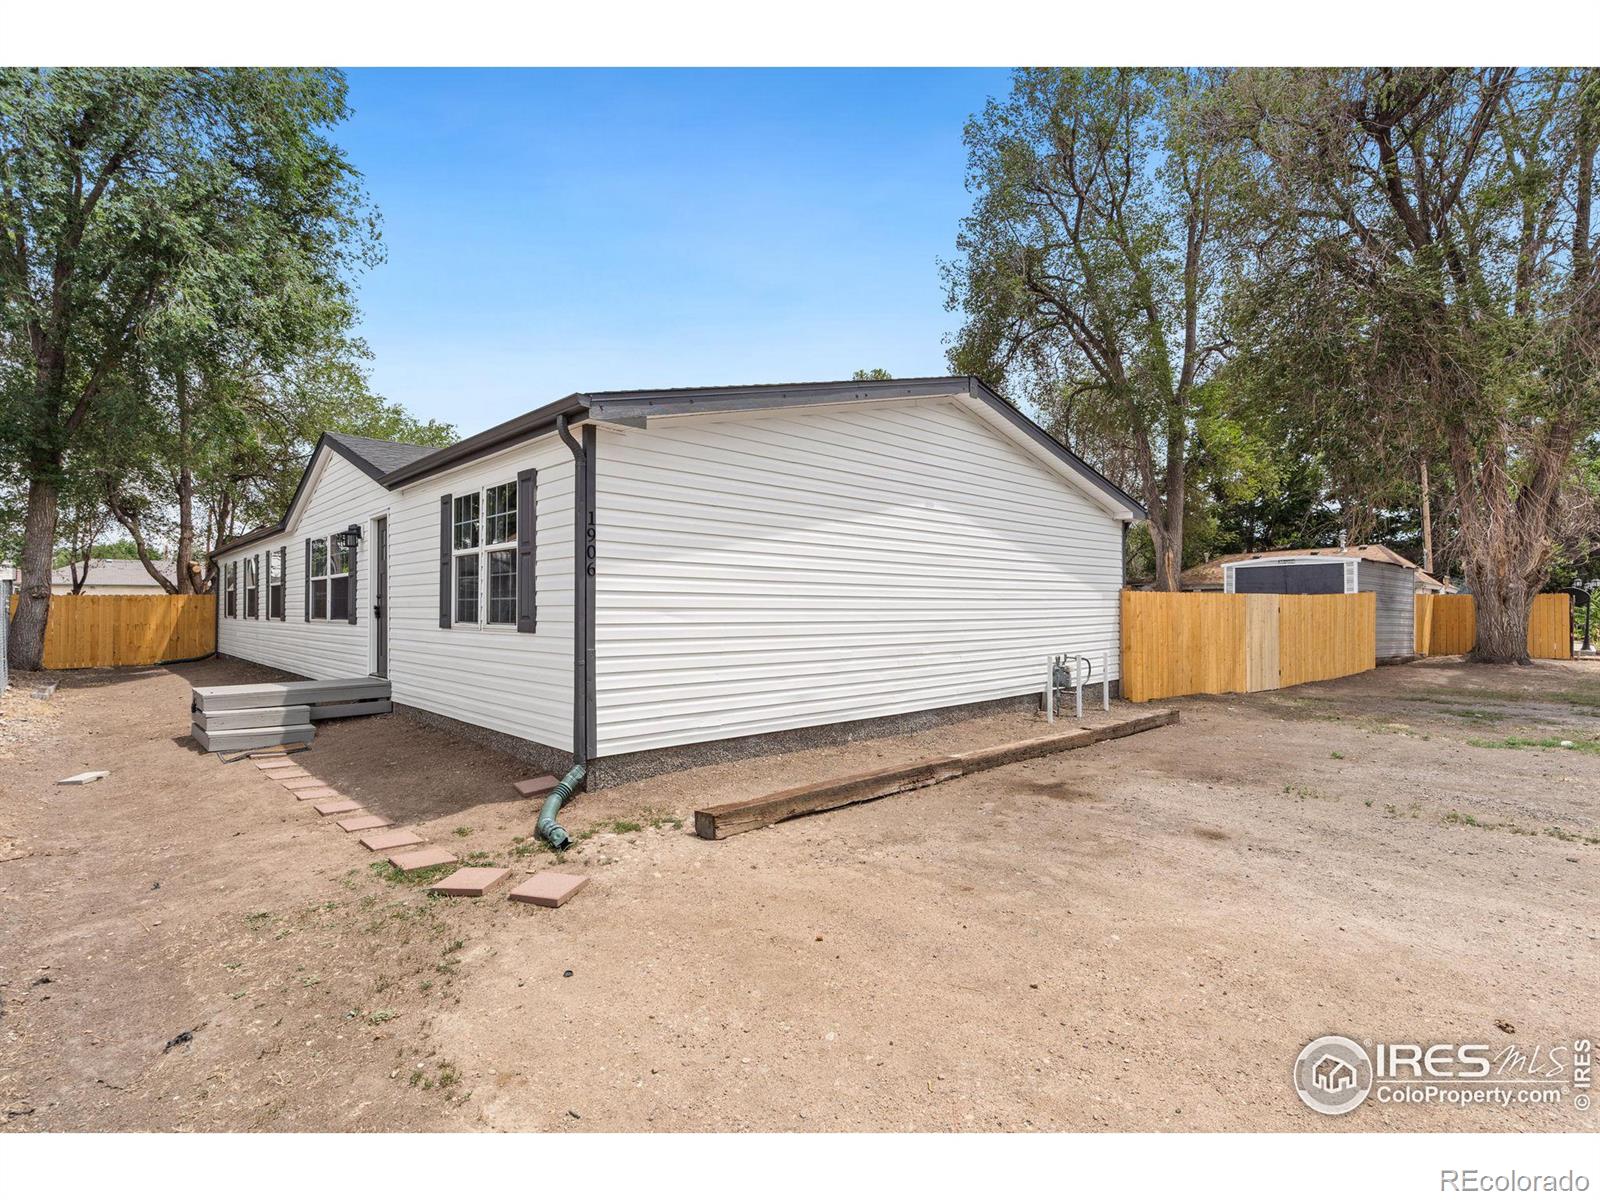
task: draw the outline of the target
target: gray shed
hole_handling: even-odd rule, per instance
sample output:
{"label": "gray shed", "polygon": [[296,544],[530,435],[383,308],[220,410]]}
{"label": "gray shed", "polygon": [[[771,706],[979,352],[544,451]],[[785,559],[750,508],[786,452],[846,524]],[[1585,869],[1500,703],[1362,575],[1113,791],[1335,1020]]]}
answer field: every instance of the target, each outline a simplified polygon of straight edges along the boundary
{"label": "gray shed", "polygon": [[1246,557],[1223,564],[1223,591],[1232,594],[1262,593],[1281,594],[1350,594],[1369,591],[1376,594],[1376,657],[1381,660],[1414,655],[1416,567],[1386,548],[1361,546],[1345,550],[1326,550]]}

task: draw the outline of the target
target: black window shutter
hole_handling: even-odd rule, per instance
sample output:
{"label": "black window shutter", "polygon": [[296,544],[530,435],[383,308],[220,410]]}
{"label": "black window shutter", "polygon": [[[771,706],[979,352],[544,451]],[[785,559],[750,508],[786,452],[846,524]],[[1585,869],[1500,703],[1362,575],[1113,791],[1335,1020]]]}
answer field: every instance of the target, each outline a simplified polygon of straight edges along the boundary
{"label": "black window shutter", "polygon": [[265,619],[266,599],[264,581],[262,573],[263,556],[259,553],[254,556],[255,562],[254,566],[256,601],[257,608],[256,619],[260,620]]}
{"label": "black window shutter", "polygon": [[536,545],[536,470],[527,468],[517,474],[517,631],[533,633],[536,627],[536,598],[535,581]]}
{"label": "black window shutter", "polygon": [[442,497],[439,554],[439,624],[442,629],[451,627],[452,600],[451,589],[452,544],[451,537],[452,496],[447,494]]}
{"label": "black window shutter", "polygon": [[287,622],[287,549],[286,545],[279,550],[280,562],[280,585],[281,591],[280,622]]}
{"label": "black window shutter", "polygon": [[352,539],[349,544],[348,585],[349,592],[348,607],[348,624],[353,625],[357,624],[357,617],[358,613],[356,601],[357,596],[358,558],[359,541]]}
{"label": "black window shutter", "polygon": [[307,538],[304,543],[305,557],[305,569],[303,577],[304,603],[304,621],[309,622],[311,618],[311,563],[312,559],[311,552],[311,539]]}

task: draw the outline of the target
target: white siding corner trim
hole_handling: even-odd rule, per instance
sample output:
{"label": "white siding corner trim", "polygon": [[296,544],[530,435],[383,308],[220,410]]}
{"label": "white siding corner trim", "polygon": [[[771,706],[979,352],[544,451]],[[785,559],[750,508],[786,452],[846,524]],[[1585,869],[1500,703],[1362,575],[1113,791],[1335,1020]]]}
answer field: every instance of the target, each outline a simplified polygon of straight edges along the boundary
{"label": "white siding corner trim", "polygon": [[600,756],[1038,693],[1049,653],[1070,651],[1107,656],[1116,680],[1122,523],[1031,454],[954,400],[686,418],[652,423],[647,431],[600,430],[598,455],[597,712]]}

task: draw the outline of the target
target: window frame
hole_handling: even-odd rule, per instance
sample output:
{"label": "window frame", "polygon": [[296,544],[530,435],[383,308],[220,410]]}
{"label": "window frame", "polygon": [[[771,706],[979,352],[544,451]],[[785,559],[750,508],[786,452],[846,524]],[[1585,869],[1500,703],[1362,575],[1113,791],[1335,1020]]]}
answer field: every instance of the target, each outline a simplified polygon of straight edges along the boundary
{"label": "window frame", "polygon": [[244,559],[243,615],[246,620],[255,620],[260,618],[260,602],[259,557],[254,554]]}
{"label": "window frame", "polygon": [[[518,480],[514,477],[509,480],[483,486],[473,491],[451,494],[451,626],[493,631],[517,631],[518,580]],[[491,575],[490,570],[494,555],[509,556],[510,596],[499,597],[500,603],[510,602],[505,620],[492,620]],[[472,613],[463,612],[461,605],[461,564],[463,559],[474,559],[476,571],[476,601]],[[456,545],[461,536],[458,531],[470,523],[474,544],[463,547]],[[462,501],[472,501],[476,507],[469,523],[459,517]],[[492,514],[488,511],[491,493],[500,493],[503,505]],[[489,541],[491,526],[500,534],[499,540]]]}
{"label": "window frame", "polygon": [[[286,570],[287,552],[285,547],[267,552],[266,605],[266,620],[281,621],[285,620],[286,610]],[[274,594],[276,594],[276,608],[274,608]],[[278,576],[274,583],[274,575]]]}
{"label": "window frame", "polygon": [[[350,569],[353,553],[351,548],[345,541],[343,532],[327,535],[327,622],[349,625],[349,614],[355,603],[353,592],[349,585]],[[334,582],[340,579],[346,580],[344,612],[334,616]],[[334,571],[336,561],[342,564],[343,570]],[[337,557],[335,551],[338,546]]]}
{"label": "window frame", "polygon": [[[310,538],[310,562],[308,572],[308,585],[310,593],[310,612],[308,622],[327,623],[330,604],[330,577],[328,573],[331,562],[327,536]],[[318,599],[317,586],[322,583],[321,604],[321,616],[318,615]],[[322,555],[320,571],[317,562],[319,548]]]}
{"label": "window frame", "polygon": [[224,564],[224,585],[225,605],[224,616],[229,619],[236,619],[238,610],[237,605],[238,559]]}

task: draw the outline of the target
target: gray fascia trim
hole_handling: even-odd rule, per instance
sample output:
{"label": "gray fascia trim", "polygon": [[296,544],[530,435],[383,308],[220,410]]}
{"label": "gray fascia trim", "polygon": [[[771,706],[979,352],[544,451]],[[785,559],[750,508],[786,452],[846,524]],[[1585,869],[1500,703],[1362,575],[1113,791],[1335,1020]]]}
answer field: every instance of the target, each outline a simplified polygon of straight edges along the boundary
{"label": "gray fascia trim", "polygon": [[800,384],[744,386],[590,393],[587,397],[593,419],[621,422],[643,417],[735,412],[895,399],[910,399],[950,395],[967,389],[968,377],[957,376],[878,381],[849,381]]}
{"label": "gray fascia trim", "polygon": [[272,526],[263,528],[221,544],[209,555],[214,563],[222,556],[282,534],[286,531],[286,523],[281,520]]}
{"label": "gray fascia trim", "polygon": [[426,476],[528,439],[555,432],[558,418],[581,419],[589,409],[584,395],[575,393],[448,446],[378,478],[379,482],[390,490]]}
{"label": "gray fascia trim", "polygon": [[1141,504],[1069,450],[1032,420],[1005,400],[976,377],[966,377],[970,387],[970,393],[1009,421],[1038,445],[1070,468],[1090,486],[1120,506],[1126,506],[1139,521],[1148,519],[1148,513]]}

